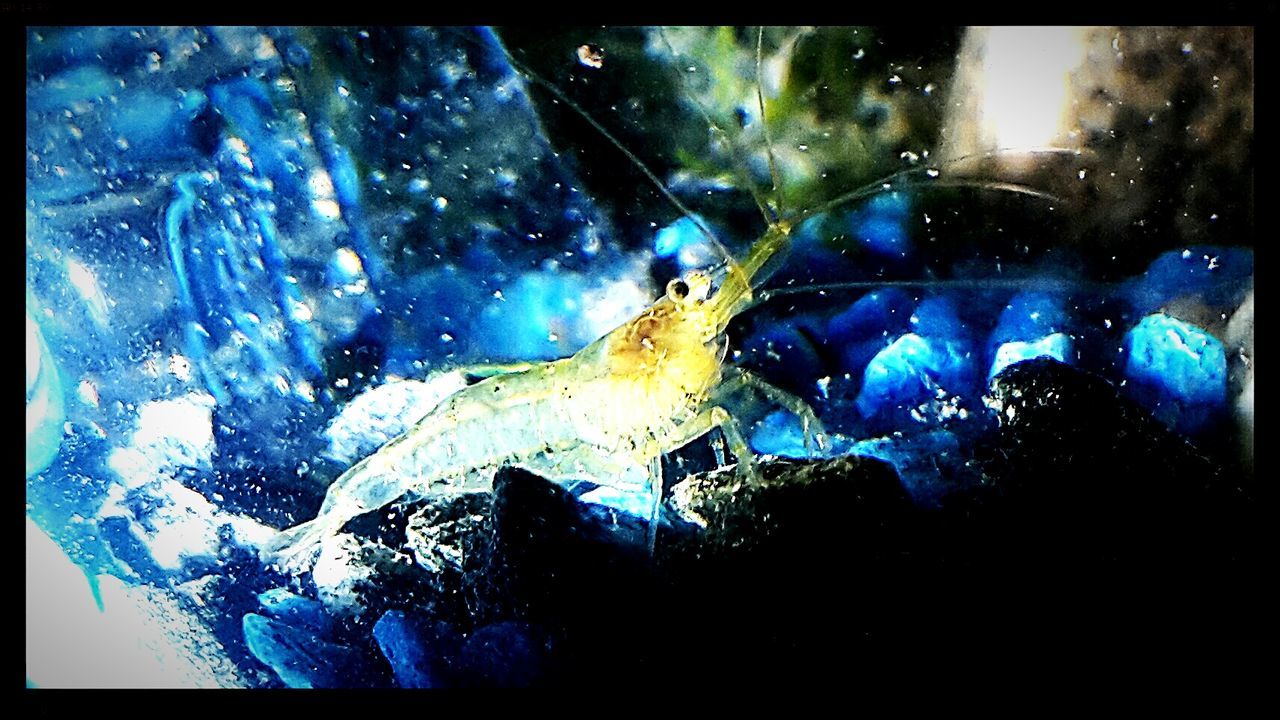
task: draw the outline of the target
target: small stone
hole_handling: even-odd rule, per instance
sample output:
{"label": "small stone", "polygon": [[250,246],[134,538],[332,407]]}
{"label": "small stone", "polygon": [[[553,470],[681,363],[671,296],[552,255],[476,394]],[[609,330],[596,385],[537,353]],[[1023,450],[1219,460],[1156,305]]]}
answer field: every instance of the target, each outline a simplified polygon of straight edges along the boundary
{"label": "small stone", "polygon": [[1224,410],[1226,399],[1227,367],[1225,350],[1221,341],[1198,327],[1161,313],[1144,317],[1125,337],[1128,358],[1125,370],[1129,391],[1133,397],[1151,409],[1160,420],[1182,432],[1195,433],[1214,420]]}
{"label": "small stone", "polygon": [[286,686],[292,688],[326,688],[359,687],[368,683],[359,669],[364,663],[363,658],[352,648],[322,639],[314,630],[294,626],[253,613],[244,616],[242,623],[245,642],[253,656],[272,669]]}
{"label": "small stone", "polygon": [[438,649],[434,650],[427,642],[428,638],[417,621],[402,611],[394,610],[385,613],[374,626],[373,635],[391,667],[399,688],[430,688],[443,686],[441,678],[432,671],[432,661],[439,653]]}
{"label": "small stone", "polygon": [[333,621],[320,602],[294,594],[283,588],[275,588],[259,594],[258,598],[265,612],[273,618],[293,626],[310,628],[319,633],[327,633],[333,631]]}

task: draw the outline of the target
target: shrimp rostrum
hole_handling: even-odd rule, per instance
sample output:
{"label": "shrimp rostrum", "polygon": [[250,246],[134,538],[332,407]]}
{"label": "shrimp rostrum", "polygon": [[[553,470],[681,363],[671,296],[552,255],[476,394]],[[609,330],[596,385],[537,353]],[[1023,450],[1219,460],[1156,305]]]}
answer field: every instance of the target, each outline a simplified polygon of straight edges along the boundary
{"label": "shrimp rostrum", "polygon": [[660,458],[719,427],[743,474],[755,478],[754,457],[730,408],[735,393],[753,389],[801,416],[807,443],[822,444],[822,427],[811,409],[795,397],[725,363],[727,344],[723,333],[733,317],[752,303],[752,280],[766,262],[788,244],[789,225],[779,223],[770,228],[741,263],[730,261],[718,289],[707,271],[693,271],[668,283],[665,295],[647,309],[572,356],[489,377],[448,397],[407,431],[352,467],[330,486],[317,518],[282,532],[268,549],[286,569],[300,570],[309,565],[323,538],[337,533],[351,519],[411,495],[424,496],[489,489],[483,470],[505,465],[521,467],[553,481],[587,480],[626,491],[650,491],[654,509],[650,533],[661,494]]}

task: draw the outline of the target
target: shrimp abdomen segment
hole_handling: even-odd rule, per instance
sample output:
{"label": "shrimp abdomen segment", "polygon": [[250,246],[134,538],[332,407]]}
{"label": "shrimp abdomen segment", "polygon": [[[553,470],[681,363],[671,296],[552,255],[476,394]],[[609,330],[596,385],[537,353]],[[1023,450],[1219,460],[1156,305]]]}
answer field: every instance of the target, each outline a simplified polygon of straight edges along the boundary
{"label": "shrimp abdomen segment", "polygon": [[581,383],[573,364],[561,361],[510,374],[497,375],[450,396],[400,436],[349,469],[330,485],[317,519],[283,532],[268,550],[295,569],[306,564],[323,538],[338,533],[348,520],[397,501],[408,494],[421,496],[489,490],[488,477],[474,471],[513,463],[557,480],[584,479],[628,489],[644,482],[633,447],[616,454],[616,433],[598,433],[601,443],[583,442],[584,429],[592,427],[595,414],[586,409],[599,406],[600,398],[587,391],[592,382]]}

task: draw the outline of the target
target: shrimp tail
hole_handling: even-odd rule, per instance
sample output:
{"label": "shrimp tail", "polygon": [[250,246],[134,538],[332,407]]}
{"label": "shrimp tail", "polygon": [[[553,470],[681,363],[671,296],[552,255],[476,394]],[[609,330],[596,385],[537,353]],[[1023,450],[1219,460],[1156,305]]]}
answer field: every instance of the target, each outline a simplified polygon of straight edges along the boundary
{"label": "shrimp tail", "polygon": [[319,517],[279,532],[262,547],[262,555],[265,560],[276,565],[285,573],[297,575],[311,568],[317,557],[324,539],[337,533],[346,519],[333,514],[322,513]]}
{"label": "shrimp tail", "polygon": [[405,454],[412,452],[413,442],[405,442],[416,435],[411,430],[390,442],[377,452],[363,459],[350,468],[331,484],[316,518],[280,532],[262,548],[263,558],[291,574],[298,574],[308,569],[313,563],[324,539],[336,535],[349,520],[393,502],[403,495],[406,489],[401,469]]}

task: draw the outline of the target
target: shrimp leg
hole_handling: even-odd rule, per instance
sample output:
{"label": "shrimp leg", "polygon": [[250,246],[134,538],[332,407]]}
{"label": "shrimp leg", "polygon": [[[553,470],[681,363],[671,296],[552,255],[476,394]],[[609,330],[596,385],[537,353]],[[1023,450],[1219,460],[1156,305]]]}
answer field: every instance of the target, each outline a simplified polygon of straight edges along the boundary
{"label": "shrimp leg", "polygon": [[672,447],[680,447],[716,428],[720,429],[725,442],[738,462],[738,471],[746,476],[749,480],[756,481],[760,479],[754,455],[742,432],[740,423],[730,412],[720,405],[713,405],[704,409],[693,418],[680,426],[678,435],[672,443]]}
{"label": "shrimp leg", "polygon": [[826,445],[826,436],[825,427],[810,406],[799,397],[767,382],[755,375],[739,368],[730,368],[725,371],[726,378],[718,390],[721,395],[729,395],[749,389],[757,392],[771,402],[790,412],[801,420],[805,449],[811,455],[815,446],[820,450],[824,450]]}
{"label": "shrimp leg", "polygon": [[663,494],[662,456],[658,455],[650,460],[649,466],[650,490],[652,494],[646,539],[651,557],[656,549],[656,539]]}

